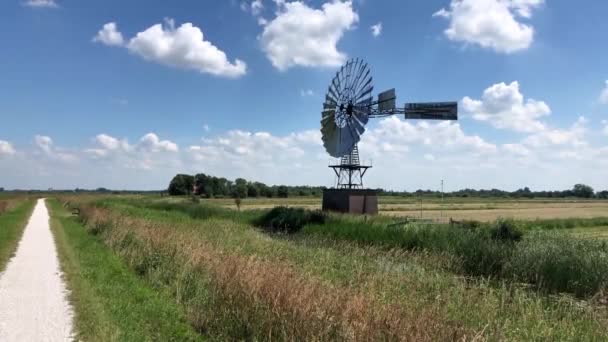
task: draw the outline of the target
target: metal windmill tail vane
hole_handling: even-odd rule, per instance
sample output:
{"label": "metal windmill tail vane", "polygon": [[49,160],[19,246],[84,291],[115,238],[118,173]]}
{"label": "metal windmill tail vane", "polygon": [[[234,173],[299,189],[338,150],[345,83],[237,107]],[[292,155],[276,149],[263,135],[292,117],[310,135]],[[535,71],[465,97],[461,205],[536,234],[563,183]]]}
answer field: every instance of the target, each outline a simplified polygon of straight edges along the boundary
{"label": "metal windmill tail vane", "polygon": [[[370,118],[377,118],[398,115],[403,115],[405,119],[442,120],[458,120],[458,102],[407,103],[401,108],[396,107],[396,90],[392,89],[380,93],[375,100],[372,94],[373,90],[373,78],[368,64],[361,59],[357,58],[350,60],[340,68],[330,83],[323,105],[321,124],[322,140],[327,153],[335,158],[341,158],[341,165],[331,165],[338,177],[337,188],[362,188],[362,176],[369,167],[360,165],[357,145]],[[358,174],[358,181],[353,183],[353,173]]]}

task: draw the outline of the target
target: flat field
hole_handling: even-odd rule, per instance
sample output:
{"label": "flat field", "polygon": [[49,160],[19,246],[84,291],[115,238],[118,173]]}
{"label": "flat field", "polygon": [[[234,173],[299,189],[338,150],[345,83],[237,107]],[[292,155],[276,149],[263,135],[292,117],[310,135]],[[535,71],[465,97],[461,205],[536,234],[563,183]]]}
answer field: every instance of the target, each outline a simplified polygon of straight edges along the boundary
{"label": "flat field", "polygon": [[[99,246],[118,258],[129,273],[126,277],[137,277],[140,286],[162,295],[164,305],[173,309],[203,338],[218,340],[605,340],[608,336],[607,286],[608,278],[608,247],[603,239],[607,235],[606,202],[595,201],[551,200],[447,199],[442,203],[435,199],[417,200],[389,197],[380,199],[384,214],[368,218],[331,214],[321,221],[302,212],[292,212],[273,221],[265,221],[272,212],[264,209],[280,205],[310,208],[320,207],[319,198],[263,199],[245,199],[239,212],[231,199],[202,200],[197,204],[186,198],[164,198],[149,196],[76,196],[59,198],[64,205],[80,208],[80,217],[62,217],[62,229],[68,234],[87,232]],[[425,218],[437,215],[449,204],[451,213],[467,213],[458,217],[487,221],[459,227],[442,224],[415,223],[405,226],[391,226],[397,219],[388,215],[403,212],[412,217],[421,212]],[[534,209],[543,215],[515,216],[519,221],[491,221],[491,217]],[[156,318],[138,315],[141,337]],[[293,231],[271,232],[268,222]],[[84,256],[74,255],[73,263],[95,260]],[[99,292],[97,301],[114,305]],[[100,303],[100,310],[111,313],[105,321],[112,321],[113,314]],[[70,248],[77,246],[68,240],[60,244]],[[93,323],[85,322],[76,325],[85,327]],[[302,226],[294,230],[290,222]]]}
{"label": "flat field", "polygon": [[[203,199],[195,203],[190,198],[128,195],[82,195],[65,195],[49,201],[52,229],[58,245],[60,259],[75,310],[76,336],[84,340],[401,340],[478,340],[608,340],[608,201],[555,200],[551,199],[515,200],[476,198],[424,198],[380,197],[381,216],[367,217],[331,214],[320,220],[303,212],[292,212],[273,221],[266,221],[276,205],[319,210],[321,198],[244,199],[238,212],[233,199]],[[23,197],[2,195],[6,210],[0,214],[0,237],[10,229],[12,237],[1,240],[0,267],[14,249],[33,200]],[[434,219],[436,225],[423,222],[394,226],[406,216]],[[454,226],[440,223],[451,218],[479,221]],[[269,228],[275,224],[284,229],[277,232]]]}
{"label": "flat field", "polygon": [[[432,198],[379,197],[379,209],[381,215],[400,217],[412,217],[446,221],[450,218],[457,220],[474,220],[488,222],[501,218],[509,218],[526,220],[549,219],[608,217],[608,201],[603,200],[549,199],[508,199],[486,198],[453,198],[447,197],[443,200]],[[297,197],[284,199],[274,198],[270,199],[264,198],[248,199],[242,200],[241,209],[267,209],[280,205],[310,209],[321,209],[321,198],[315,197]],[[228,208],[237,209],[232,199],[210,199],[205,201]]]}

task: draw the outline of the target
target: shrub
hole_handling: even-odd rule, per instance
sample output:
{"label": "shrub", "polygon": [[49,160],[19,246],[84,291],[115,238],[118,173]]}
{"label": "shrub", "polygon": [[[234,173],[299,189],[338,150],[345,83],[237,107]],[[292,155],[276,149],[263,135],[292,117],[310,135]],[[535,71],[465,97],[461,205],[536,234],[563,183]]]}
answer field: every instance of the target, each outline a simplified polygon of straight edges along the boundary
{"label": "shrub", "polygon": [[490,231],[492,239],[505,242],[506,241],[520,241],[523,235],[523,234],[519,229],[515,221],[506,219],[498,219],[491,228]]}
{"label": "shrub", "polygon": [[300,208],[275,207],[254,222],[257,226],[272,232],[294,233],[300,231],[305,225],[312,224],[324,224],[326,219],[326,214],[318,210],[313,211]]}

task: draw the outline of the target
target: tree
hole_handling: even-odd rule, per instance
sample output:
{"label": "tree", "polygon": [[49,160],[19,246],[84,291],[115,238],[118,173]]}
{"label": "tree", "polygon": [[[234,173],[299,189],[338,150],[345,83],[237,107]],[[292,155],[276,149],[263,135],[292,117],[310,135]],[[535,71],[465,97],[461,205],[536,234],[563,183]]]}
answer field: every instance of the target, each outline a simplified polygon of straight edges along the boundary
{"label": "tree", "polygon": [[235,181],[233,197],[238,198],[245,198],[247,197],[248,189],[248,185],[246,180],[241,178],[237,178]]}
{"label": "tree", "polygon": [[168,190],[169,194],[173,196],[185,195],[189,195],[192,191],[194,183],[194,177],[190,175],[178,174],[171,181]]}
{"label": "tree", "polygon": [[587,185],[583,184],[576,184],[573,188],[572,192],[575,197],[585,198],[589,198],[593,197],[594,193],[594,192],[593,188]]}
{"label": "tree", "polygon": [[608,190],[604,190],[604,191],[599,192],[596,194],[597,198],[602,199],[608,199]]}
{"label": "tree", "polygon": [[280,198],[288,198],[289,194],[288,187],[283,185],[277,188],[277,196]]}
{"label": "tree", "polygon": [[248,183],[247,186],[247,197],[258,197],[259,195],[259,190],[258,186],[254,183]]}
{"label": "tree", "polygon": [[202,173],[199,173],[194,176],[195,195],[202,195],[206,197],[212,197],[213,195],[213,189],[211,179],[212,178]]}
{"label": "tree", "polygon": [[0,187],[0,192],[4,192],[5,191],[4,187]]}

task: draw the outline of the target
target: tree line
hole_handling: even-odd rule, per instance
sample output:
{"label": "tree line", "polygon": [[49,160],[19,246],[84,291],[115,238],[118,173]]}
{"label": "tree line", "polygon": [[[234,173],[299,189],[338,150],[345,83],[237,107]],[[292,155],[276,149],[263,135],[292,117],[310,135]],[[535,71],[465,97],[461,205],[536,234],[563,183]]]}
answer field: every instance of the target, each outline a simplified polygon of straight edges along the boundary
{"label": "tree line", "polygon": [[[557,191],[532,191],[527,187],[521,188],[515,191],[507,191],[496,189],[487,190],[483,189],[478,190],[474,189],[464,189],[456,191],[443,193],[444,196],[455,197],[462,197],[511,198],[587,198],[608,199],[608,190],[595,192],[592,187],[584,184],[575,184],[572,189]],[[383,195],[406,196],[418,196],[439,197],[443,196],[440,191],[426,190],[418,190],[414,192],[386,191],[379,188],[380,193]]]}
{"label": "tree line", "polygon": [[200,173],[195,175],[179,174],[174,177],[169,184],[168,191],[169,195],[194,195],[209,198],[214,198],[231,197],[236,198],[259,197],[271,197],[286,198],[292,196],[320,196],[326,187],[274,185],[270,186],[260,182],[254,182],[248,181],[242,178],[238,178],[233,181],[227,179],[223,177],[216,177]]}
{"label": "tree line", "polygon": [[[284,198],[296,196],[321,196],[326,186],[303,186],[269,185],[259,182],[248,181],[242,178],[238,178],[232,181],[222,177],[217,177],[200,173],[195,175],[179,174],[173,177],[168,188],[168,193],[173,196],[184,195],[193,195],[211,198],[231,197],[236,198],[259,197],[273,197]],[[390,196],[416,197],[420,196],[431,197],[439,197],[443,196],[454,197],[483,197],[506,198],[566,198],[571,197],[608,199],[608,191],[595,192],[593,188],[584,184],[576,184],[572,189],[560,191],[532,191],[527,187],[522,188],[515,191],[507,191],[496,189],[486,190],[466,189],[450,192],[441,193],[440,191],[426,190],[418,190],[413,192],[376,189],[379,195]]]}

